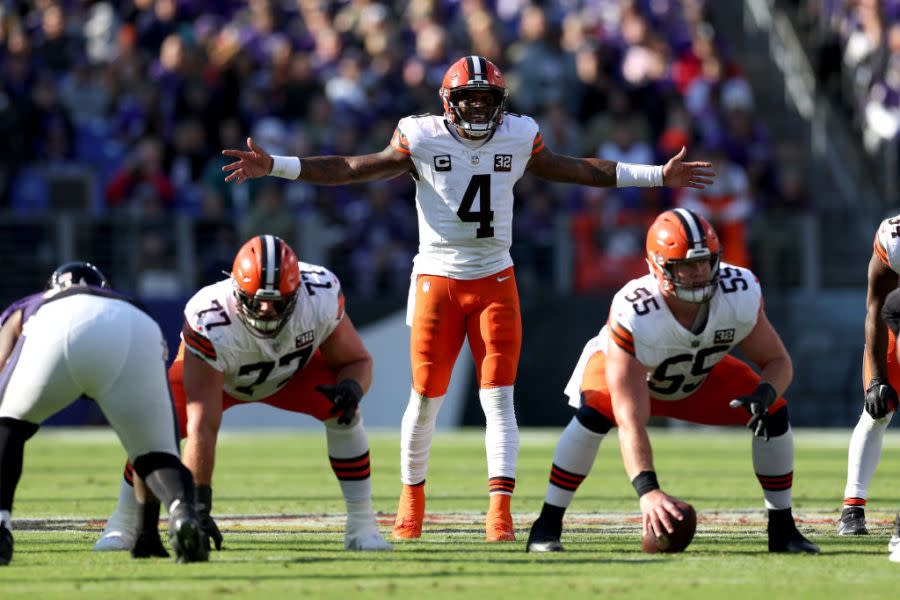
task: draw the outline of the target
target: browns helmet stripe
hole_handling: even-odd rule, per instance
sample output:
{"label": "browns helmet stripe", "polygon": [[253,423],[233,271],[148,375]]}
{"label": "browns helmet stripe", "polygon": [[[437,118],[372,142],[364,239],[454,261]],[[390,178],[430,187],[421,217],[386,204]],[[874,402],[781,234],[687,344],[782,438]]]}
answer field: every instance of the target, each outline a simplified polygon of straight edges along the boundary
{"label": "browns helmet stripe", "polygon": [[688,243],[694,248],[704,248],[707,246],[705,231],[696,214],[689,210],[682,208],[677,208],[672,210],[680,220],[688,238]]}
{"label": "browns helmet stripe", "polygon": [[482,57],[473,55],[466,58],[469,77],[468,84],[475,81],[480,82],[486,82],[487,67],[486,60]]}
{"label": "browns helmet stripe", "polygon": [[261,269],[260,278],[263,283],[264,288],[268,291],[279,291],[280,286],[281,255],[280,250],[279,239],[271,235],[260,235],[261,247]]}

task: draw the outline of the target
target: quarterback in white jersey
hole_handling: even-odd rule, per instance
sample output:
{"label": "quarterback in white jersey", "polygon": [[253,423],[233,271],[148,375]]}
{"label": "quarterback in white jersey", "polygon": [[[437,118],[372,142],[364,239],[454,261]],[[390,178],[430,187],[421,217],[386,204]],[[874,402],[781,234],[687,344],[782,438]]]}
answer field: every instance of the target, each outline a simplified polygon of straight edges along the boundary
{"label": "quarterback in white jersey", "polygon": [[[750,270],[720,263],[720,244],[715,231],[705,219],[681,207],[659,215],[647,234],[647,258],[651,274],[627,283],[614,298],[607,322],[598,336],[588,342],[565,392],[577,410],[556,447],[544,508],[532,526],[527,551],[561,551],[562,518],[575,492],[590,471],[602,440],[612,427],[617,426],[626,470],[640,498],[644,533],[650,528],[657,534],[673,531],[672,521],[682,519],[683,503],[663,492],[657,480],[646,425],[650,416],[664,416],[707,425],[746,424],[754,432],[752,450],[754,468],[764,494],[769,520],[769,551],[817,553],[819,549],[801,535],[794,523],[790,508],[793,470],[793,444],[784,392],[792,378],[792,363],[779,337],[765,315],[759,284]],[[735,345],[760,369],[758,376],[749,365],[728,354]]]}
{"label": "quarterback in white jersey", "polygon": [[0,489],[0,566],[11,562],[13,547],[11,514],[15,491],[22,471],[24,445],[46,419],[85,395],[95,400],[120,439],[139,476],[156,497],[151,503],[144,489],[139,490],[141,504],[130,494],[134,508],[130,525],[138,539],[132,553],[134,557],[169,556],[158,535],[160,502],[164,503],[169,513],[169,538],[179,563],[205,561],[208,557],[202,526],[194,507],[195,489],[191,475],[179,459],[173,409],[165,376],[166,345],[159,326],[140,303],[111,289],[104,274],[90,263],[74,262],[61,265],[51,276],[46,291],[19,300],[0,314]]}
{"label": "quarterback in white jersey", "polygon": [[403,484],[393,536],[400,539],[419,538],[425,511],[424,483],[435,421],[449,385],[451,371],[464,340],[468,338],[475,364],[481,404],[486,418],[486,442],[490,503],[485,526],[487,542],[515,540],[509,506],[514,487],[518,450],[518,432],[512,400],[521,344],[521,318],[517,288],[510,255],[514,184],[526,171],[546,180],[601,187],[624,186],[659,186],[704,188],[714,177],[710,163],[684,162],[685,148],[664,166],[633,165],[593,158],[577,158],[556,154],[546,148],[536,123],[530,118],[505,112],[507,91],[502,73],[493,63],[478,55],[458,59],[446,72],[439,92],[444,114],[401,118],[389,145],[379,153],[361,156],[272,157],[248,138],[248,151],[232,149],[222,151],[236,161],[223,167],[227,181],[239,183],[268,174],[327,186],[387,179],[409,173],[415,182],[420,237],[419,252],[415,259],[407,313],[411,332],[412,391],[401,425],[401,480]]}
{"label": "quarterback in white jersey", "polygon": [[[286,410],[312,415],[325,424],[331,466],[341,485],[348,511],[345,548],[356,550],[384,550],[392,548],[378,531],[371,503],[371,470],[367,435],[356,407],[371,383],[372,360],[344,310],[344,300],[337,278],[326,268],[299,262],[293,250],[281,238],[262,234],[245,243],[236,256],[230,278],[202,289],[186,304],[181,347],[168,375],[182,434],[186,439],[184,457],[198,485],[198,514],[211,539],[221,548],[222,536],[210,514],[212,502],[211,484],[217,435],[223,410],[245,402],[261,402]],[[119,504],[95,550],[125,549],[134,541],[131,532],[122,525],[131,509],[127,502],[130,471],[126,466]]]}
{"label": "quarterback in white jersey", "polygon": [[[837,530],[840,535],[868,535],[865,516],[869,485],[880,460],[884,433],[898,407],[897,389],[900,384],[900,363],[897,356],[897,336],[900,329],[900,294],[897,290],[900,270],[900,215],[883,220],[877,231],[873,244],[873,251],[868,268],[868,277],[862,381],[864,392],[864,409],[851,437],[848,454],[847,480],[844,492],[843,508]],[[892,561],[900,561],[900,514],[894,521],[894,532],[889,545]]]}

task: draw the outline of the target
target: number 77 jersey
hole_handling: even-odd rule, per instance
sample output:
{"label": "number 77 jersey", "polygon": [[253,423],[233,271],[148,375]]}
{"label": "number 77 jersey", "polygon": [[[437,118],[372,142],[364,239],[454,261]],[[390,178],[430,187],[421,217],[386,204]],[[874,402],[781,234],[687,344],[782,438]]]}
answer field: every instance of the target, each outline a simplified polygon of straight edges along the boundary
{"label": "number 77 jersey", "polygon": [[521,178],[532,155],[544,150],[544,145],[536,123],[529,117],[508,113],[484,145],[473,147],[456,136],[442,117],[431,115],[407,117],[400,121],[390,143],[394,149],[410,156],[415,168],[416,196],[419,232],[419,252],[414,262],[414,273],[437,275],[460,279],[476,279],[494,274],[513,265],[509,250],[512,241],[513,185]]}
{"label": "number 77 jersey", "polygon": [[184,322],[181,335],[185,348],[224,375],[224,391],[234,398],[246,402],[262,400],[276,393],[298,372],[302,370],[318,347],[328,338],[344,316],[344,300],[339,283],[335,275],[323,267],[300,262],[298,266],[301,276],[295,308],[282,329],[273,337],[257,337],[241,320],[237,310],[233,284],[230,278],[202,288],[188,301],[184,311]]}
{"label": "number 77 jersey", "polygon": [[689,396],[701,386],[714,366],[750,333],[756,324],[762,300],[761,290],[756,276],[747,269],[721,263],[719,284],[709,303],[709,312],[705,326],[695,333],[682,326],[670,311],[660,291],[657,279],[650,274],[629,282],[614,297],[607,322],[599,334],[588,342],[565,391],[571,405],[581,407],[580,388],[587,363],[594,354],[606,351],[609,341],[636,358],[648,371],[648,385],[651,397],[661,400],[680,400]]}

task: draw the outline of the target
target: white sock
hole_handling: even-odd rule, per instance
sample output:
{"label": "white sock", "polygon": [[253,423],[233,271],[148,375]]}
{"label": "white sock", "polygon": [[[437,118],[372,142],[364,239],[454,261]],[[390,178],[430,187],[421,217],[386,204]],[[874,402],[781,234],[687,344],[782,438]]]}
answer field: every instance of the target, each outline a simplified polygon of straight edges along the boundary
{"label": "white sock", "polygon": [[340,485],[347,509],[348,520],[363,519],[374,520],[371,496],[371,468],[367,433],[363,425],[362,416],[358,413],[350,425],[339,425],[336,418],[325,421],[327,445],[330,462]]}
{"label": "white sock", "polygon": [[486,418],[485,442],[490,492],[511,495],[514,489],[519,447],[519,432],[516,420],[512,386],[479,389],[479,399]]}
{"label": "white sock", "polygon": [[411,390],[409,402],[402,419],[401,426],[401,482],[407,485],[415,485],[424,481],[427,473],[429,454],[437,415],[444,400],[444,395],[433,398],[427,398]]}
{"label": "white sock", "polygon": [[794,449],[792,431],[790,427],[783,435],[771,438],[767,441],[762,437],[752,436],[752,455],[754,469],[764,492],[765,504],[767,509],[783,509],[791,507],[791,503],[794,456]]}
{"label": "white sock", "polygon": [[136,515],[139,509],[139,505],[134,494],[134,488],[123,477],[120,482],[119,496],[116,507],[111,519],[117,516],[121,516],[127,519],[125,525],[131,527],[132,516]]}
{"label": "white sock", "polygon": [[545,502],[554,506],[566,508],[570,503],[578,487],[589,473],[595,460],[601,442],[606,435],[589,430],[580,423],[577,418],[573,417],[563,432],[556,446]]}
{"label": "white sock", "polygon": [[845,501],[852,498],[865,501],[872,478],[880,460],[884,434],[893,416],[893,412],[888,413],[883,419],[874,420],[867,411],[863,410],[861,417],[852,434],[849,446],[848,455],[847,480],[844,493]]}
{"label": "white sock", "polygon": [[10,531],[12,531],[11,515],[11,511],[5,510],[0,510],[0,522]]}

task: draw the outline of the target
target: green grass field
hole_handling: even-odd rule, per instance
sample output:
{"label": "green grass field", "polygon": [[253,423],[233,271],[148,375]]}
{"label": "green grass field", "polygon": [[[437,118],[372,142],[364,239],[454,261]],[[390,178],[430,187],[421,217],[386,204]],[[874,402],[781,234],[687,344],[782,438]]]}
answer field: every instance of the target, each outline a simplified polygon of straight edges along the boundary
{"label": "green grass field", "polygon": [[[564,554],[534,555],[524,553],[524,540],[543,498],[558,431],[523,431],[517,488],[513,505],[519,542],[489,546],[482,542],[487,483],[482,434],[475,431],[437,434],[427,486],[429,515],[422,540],[396,544],[394,553],[348,553],[342,549],[342,499],[327,461],[324,433],[222,434],[215,475],[215,512],[227,546],[206,564],[178,565],[163,559],[133,561],[126,553],[92,553],[90,549],[116,499],[124,451],[107,431],[42,431],[29,443],[14,514],[16,545],[13,563],[0,571],[0,596],[40,598],[82,596],[115,598],[324,596],[395,598],[456,596],[494,598],[628,597],[633,598],[848,598],[887,594],[900,574],[900,565],[888,562],[886,548],[893,512],[900,508],[898,436],[887,435],[882,463],[870,493],[871,536],[850,539],[836,536],[833,524],[840,508],[846,468],[846,448],[850,432],[797,431],[794,499],[802,530],[823,547],[821,556],[770,555],[767,551],[761,491],[751,469],[749,434],[742,430],[656,430],[651,433],[660,480],[666,490],[693,503],[699,514],[698,535],[686,553],[672,556],[646,555],[640,549],[637,501],[623,470],[615,435],[605,439],[591,476],[583,483],[567,517]],[[384,532],[389,532],[399,490],[399,433],[372,433],[374,500]]]}

